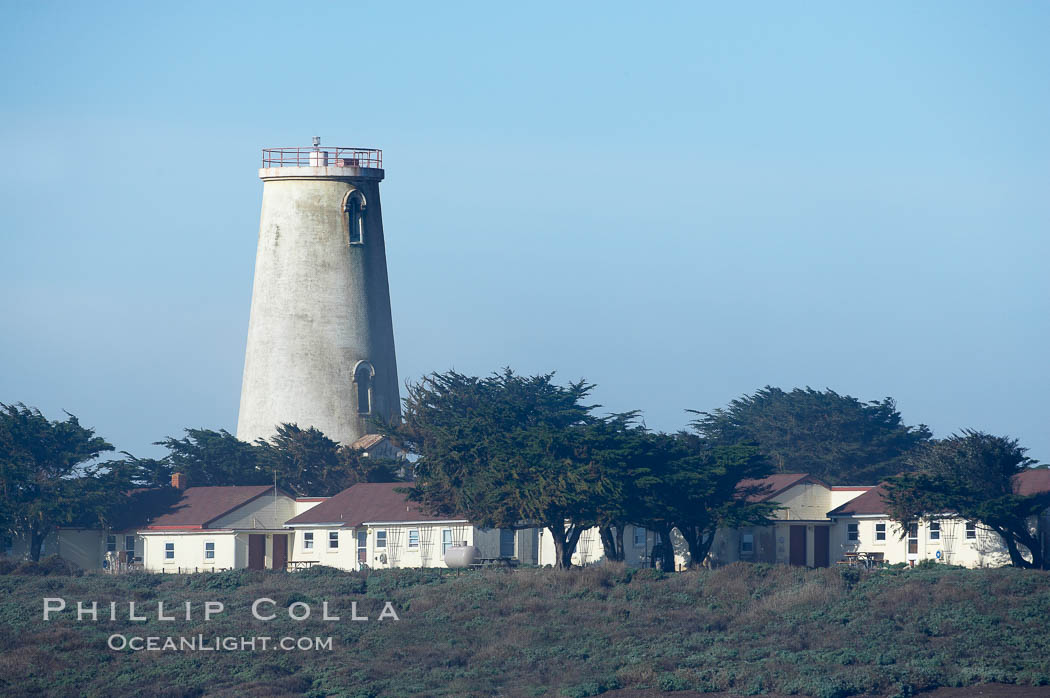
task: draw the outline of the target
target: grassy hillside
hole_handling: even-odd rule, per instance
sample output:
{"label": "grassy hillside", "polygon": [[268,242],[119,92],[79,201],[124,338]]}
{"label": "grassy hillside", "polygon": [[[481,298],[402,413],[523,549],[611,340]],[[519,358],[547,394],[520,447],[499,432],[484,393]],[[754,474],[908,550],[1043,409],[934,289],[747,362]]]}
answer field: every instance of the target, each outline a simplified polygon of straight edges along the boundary
{"label": "grassy hillside", "polygon": [[[866,693],[906,695],[938,686],[962,686],[985,682],[1050,685],[1050,574],[1015,570],[964,570],[941,567],[862,574],[757,565],[735,565],[718,570],[670,575],[612,567],[572,571],[529,570],[458,573],[408,570],[360,575],[320,569],[290,575],[242,571],[192,576],[128,575],[123,577],[0,574],[0,694],[168,695],[511,696],[587,696],[618,688],[721,691],[750,695],[773,692],[831,697]],[[105,646],[111,633],[142,635],[333,636],[332,651],[115,652]],[[112,600],[124,619],[129,599],[148,609],[150,622],[77,621],[69,611],[46,623],[41,619],[44,596],[98,602],[105,618]],[[248,606],[258,597],[272,597],[283,608],[299,600],[313,605],[313,617],[297,623],[283,614],[269,623],[252,619]],[[185,600],[194,603],[194,619],[163,622],[155,620],[158,599],[182,613]],[[206,599],[225,602],[227,611],[206,624],[200,609]],[[374,621],[385,600],[393,601],[401,621]],[[343,620],[325,623],[319,619],[323,599]],[[373,621],[349,621],[351,600]]]}

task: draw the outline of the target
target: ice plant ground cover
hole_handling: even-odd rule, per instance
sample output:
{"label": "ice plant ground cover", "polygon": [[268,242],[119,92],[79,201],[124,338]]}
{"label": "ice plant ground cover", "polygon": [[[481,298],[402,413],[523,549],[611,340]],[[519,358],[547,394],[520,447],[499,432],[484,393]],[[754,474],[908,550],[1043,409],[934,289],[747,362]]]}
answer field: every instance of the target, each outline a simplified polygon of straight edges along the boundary
{"label": "ice plant ground cover", "polygon": [[[0,694],[189,696],[208,695],[490,696],[590,696],[621,688],[654,691],[721,691],[745,695],[769,693],[838,697],[858,694],[907,695],[941,686],[968,686],[991,682],[1050,686],[1050,573],[1012,569],[969,570],[938,566],[868,572],[744,564],[672,575],[608,566],[562,572],[548,569],[466,571],[398,570],[357,574],[322,568],[292,574],[246,571],[185,575],[69,576],[58,560],[0,569]],[[332,638],[331,648],[212,651],[113,651],[106,642],[115,632],[129,636]],[[399,621],[323,620],[321,606],[380,610],[388,600],[397,610]],[[191,619],[127,621],[127,602],[139,608],[192,604]],[[122,608],[114,622],[102,611],[98,622],[75,617],[77,600]],[[63,598],[72,610],[43,621],[43,598]],[[250,612],[253,601],[273,598],[274,619],[261,621]],[[304,621],[293,620],[285,610],[297,603],[317,610]],[[204,621],[204,602],[222,602],[224,613]]]}

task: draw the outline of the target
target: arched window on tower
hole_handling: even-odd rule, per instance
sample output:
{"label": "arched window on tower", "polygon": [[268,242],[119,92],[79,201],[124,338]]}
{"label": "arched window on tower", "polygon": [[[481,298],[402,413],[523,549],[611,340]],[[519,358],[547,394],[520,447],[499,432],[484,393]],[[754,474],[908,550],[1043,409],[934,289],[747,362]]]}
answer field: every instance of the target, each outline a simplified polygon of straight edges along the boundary
{"label": "arched window on tower", "polygon": [[358,414],[363,415],[371,414],[372,408],[374,369],[370,363],[366,361],[360,361],[355,368],[354,375],[354,381],[356,385],[358,406]]}
{"label": "arched window on tower", "polygon": [[364,240],[364,218],[366,203],[364,198],[360,191],[354,190],[347,195],[344,205],[345,218],[347,225],[347,240],[349,245],[363,244]]}

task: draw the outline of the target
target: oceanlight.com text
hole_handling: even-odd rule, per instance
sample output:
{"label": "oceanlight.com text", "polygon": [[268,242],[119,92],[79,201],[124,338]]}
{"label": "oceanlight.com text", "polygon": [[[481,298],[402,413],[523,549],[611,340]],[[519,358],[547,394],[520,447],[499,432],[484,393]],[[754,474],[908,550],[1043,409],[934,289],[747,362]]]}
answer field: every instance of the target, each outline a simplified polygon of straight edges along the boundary
{"label": "oceanlight.com text", "polygon": [[201,634],[193,636],[143,636],[115,634],[109,636],[107,643],[109,649],[117,651],[233,651],[331,651],[333,647],[333,637],[283,637],[261,636],[205,636]]}

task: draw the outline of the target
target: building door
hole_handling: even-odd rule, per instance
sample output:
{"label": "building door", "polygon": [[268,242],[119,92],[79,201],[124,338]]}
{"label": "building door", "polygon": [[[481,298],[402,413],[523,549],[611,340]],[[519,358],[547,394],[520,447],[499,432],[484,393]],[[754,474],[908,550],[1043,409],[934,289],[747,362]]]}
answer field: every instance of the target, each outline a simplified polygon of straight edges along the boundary
{"label": "building door", "polygon": [[357,560],[359,569],[363,568],[367,563],[367,530],[359,530],[356,532],[357,550]]}
{"label": "building door", "polygon": [[248,545],[248,569],[260,570],[264,569],[264,563],[266,544],[266,536],[262,534],[249,534]]}
{"label": "building door", "polygon": [[273,569],[283,571],[287,569],[287,536],[283,534],[275,534],[273,537]]}
{"label": "building door", "polygon": [[918,554],[918,523],[911,523],[908,525],[907,544],[907,552],[909,561],[917,558]]}
{"label": "building door", "polygon": [[515,556],[515,529],[500,529],[499,557],[504,558],[511,558]]}
{"label": "building door", "polygon": [[793,525],[790,527],[789,550],[789,561],[791,565],[801,566],[805,566],[807,562],[807,545],[806,526],[799,526]]}
{"label": "building door", "polygon": [[814,567],[828,567],[830,563],[830,529],[825,526],[818,526],[814,528]]}

